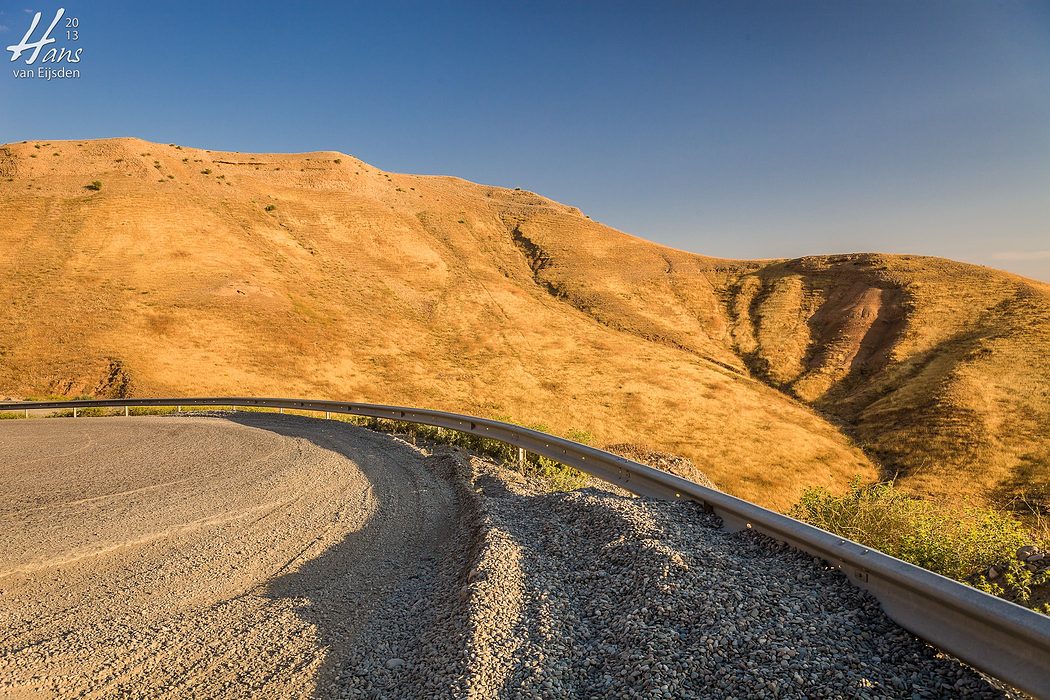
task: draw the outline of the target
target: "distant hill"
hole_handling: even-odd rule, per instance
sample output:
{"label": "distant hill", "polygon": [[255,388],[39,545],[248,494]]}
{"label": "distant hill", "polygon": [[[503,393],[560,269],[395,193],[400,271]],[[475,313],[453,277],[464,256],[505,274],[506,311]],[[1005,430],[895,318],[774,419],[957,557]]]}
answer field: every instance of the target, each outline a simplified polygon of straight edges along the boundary
{"label": "distant hill", "polygon": [[291,155],[215,152],[130,139],[17,143],[0,147],[0,273],[6,301],[0,308],[0,395],[214,394],[298,395],[429,406],[593,433],[595,444],[626,443],[684,455],[725,490],[774,507],[788,507],[804,485],[843,485],[851,475],[892,476],[917,492],[944,497],[977,495],[1003,504],[1023,492],[1033,501],[1050,499],[1050,286],[995,270],[935,258],[863,254],[755,261],[719,260],[663,247],[592,222],[578,210],[525,191],[488,187],[458,179],[389,173],[334,151]]}

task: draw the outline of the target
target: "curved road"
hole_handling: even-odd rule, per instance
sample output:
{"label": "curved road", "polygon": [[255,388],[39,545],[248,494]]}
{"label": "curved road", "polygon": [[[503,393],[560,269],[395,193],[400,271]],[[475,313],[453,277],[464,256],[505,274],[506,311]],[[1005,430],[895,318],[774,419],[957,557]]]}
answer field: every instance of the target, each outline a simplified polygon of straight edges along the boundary
{"label": "curved road", "polygon": [[447,597],[462,566],[464,545],[454,533],[463,516],[460,498],[437,457],[426,457],[397,440],[342,423],[251,413],[220,417],[0,421],[0,635],[0,695],[14,696],[297,697],[326,694],[348,656],[366,648],[389,660],[408,653],[418,634],[412,629],[383,629],[383,609],[415,604],[417,628],[424,628],[447,610],[427,596]]}
{"label": "curved road", "polygon": [[507,469],[442,448],[427,456],[398,439],[337,422],[258,412],[219,417],[0,420],[0,697],[492,698],[881,698],[1000,697],[1013,695],[906,633],[834,568],[747,531],[730,533],[695,504],[648,501],[597,488],[554,494]]}

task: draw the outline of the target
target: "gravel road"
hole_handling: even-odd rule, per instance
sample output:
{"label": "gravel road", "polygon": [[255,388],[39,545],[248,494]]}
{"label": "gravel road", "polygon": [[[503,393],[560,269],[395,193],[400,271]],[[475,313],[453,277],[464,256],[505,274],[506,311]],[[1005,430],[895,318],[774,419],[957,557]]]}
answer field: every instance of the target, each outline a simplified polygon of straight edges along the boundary
{"label": "gravel road", "polygon": [[815,561],[750,533],[727,534],[697,507],[631,498],[602,487],[554,494],[456,448],[418,449],[401,440],[332,421],[252,413],[218,417],[9,420],[0,426],[0,697],[573,697],[706,698],[1001,697],[1004,693],[972,670],[919,642],[883,616],[873,600]]}
{"label": "gravel road", "polygon": [[[406,592],[454,590],[457,566],[434,566],[450,554],[456,560],[461,495],[429,460],[402,442],[344,424],[268,414],[237,414],[229,420],[214,418],[57,419],[1,422],[0,435],[0,682],[11,696],[292,697],[326,694],[351,657],[413,655],[411,628],[375,644],[370,625]],[[416,611],[418,627],[434,622],[439,609],[421,605]],[[418,680],[405,672],[403,682]]]}

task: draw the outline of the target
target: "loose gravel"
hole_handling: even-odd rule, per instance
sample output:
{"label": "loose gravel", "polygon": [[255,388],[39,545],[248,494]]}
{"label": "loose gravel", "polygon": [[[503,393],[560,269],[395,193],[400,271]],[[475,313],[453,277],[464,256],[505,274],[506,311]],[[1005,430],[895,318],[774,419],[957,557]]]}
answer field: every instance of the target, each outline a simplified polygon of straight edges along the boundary
{"label": "loose gravel", "polygon": [[994,698],[1008,695],[972,669],[939,653],[888,620],[874,599],[848,583],[843,575],[808,556],[752,532],[728,533],[720,528],[720,520],[692,504],[649,501],[594,488],[568,493],[545,493],[489,464],[473,459],[473,478],[483,502],[485,546],[472,572],[470,606],[474,632],[471,657],[472,683],[479,697],[530,698]]}
{"label": "loose gravel", "polygon": [[448,446],[420,446],[339,423],[284,416],[239,414],[233,417],[54,420],[0,426],[0,517],[6,536],[0,544],[0,696],[426,698],[910,698],[1010,696],[975,671],[918,641],[882,615],[876,602],[825,565],[753,533],[726,533],[716,518],[689,504],[652,502],[598,486],[570,493],[549,493],[512,472]]}

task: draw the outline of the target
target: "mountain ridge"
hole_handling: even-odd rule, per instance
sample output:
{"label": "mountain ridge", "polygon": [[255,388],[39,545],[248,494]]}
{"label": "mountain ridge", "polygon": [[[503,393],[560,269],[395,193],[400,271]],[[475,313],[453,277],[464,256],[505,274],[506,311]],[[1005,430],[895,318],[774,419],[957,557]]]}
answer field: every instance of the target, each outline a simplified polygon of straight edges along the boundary
{"label": "mountain ridge", "polygon": [[129,139],[8,143],[0,148],[0,220],[5,221],[0,272],[11,301],[0,314],[0,392],[12,395],[274,392],[430,406],[591,431],[600,443],[632,443],[685,455],[726,490],[774,507],[789,506],[804,485],[841,485],[854,472],[865,478],[898,476],[903,485],[936,498],[975,497],[1005,504],[1021,495],[1045,501],[1050,490],[1050,333],[1050,285],[987,268],[922,256],[860,253],[751,261],[714,258],[669,248],[604,226],[571,207],[530,192],[480,185],[456,177],[391,174],[338,152],[262,154],[210,151]]}

